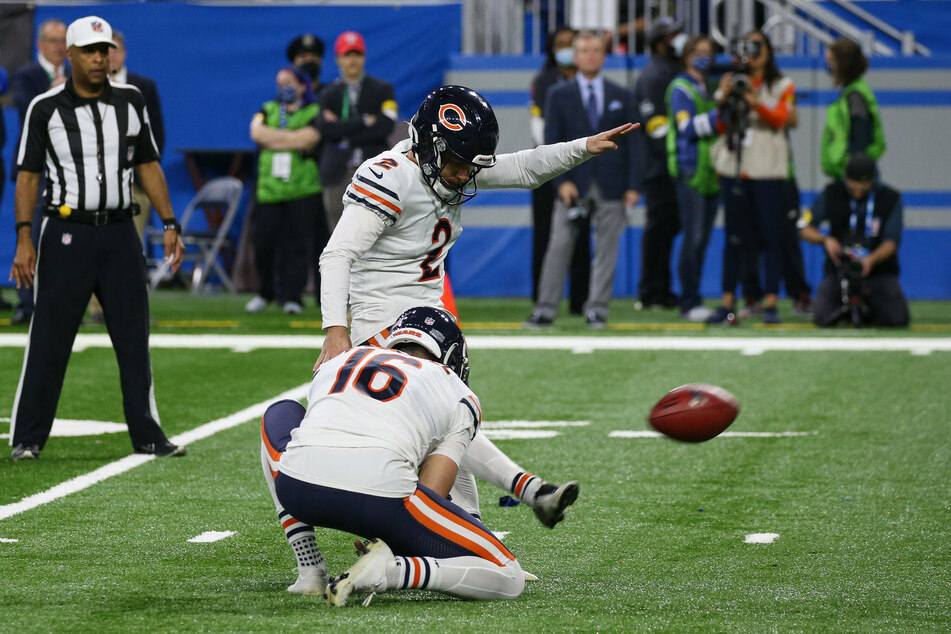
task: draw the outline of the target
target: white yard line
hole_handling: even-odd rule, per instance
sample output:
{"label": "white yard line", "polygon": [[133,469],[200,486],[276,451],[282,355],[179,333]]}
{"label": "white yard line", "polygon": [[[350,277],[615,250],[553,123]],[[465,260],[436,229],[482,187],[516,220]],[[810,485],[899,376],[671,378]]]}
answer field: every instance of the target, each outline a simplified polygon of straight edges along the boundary
{"label": "white yard line", "polygon": [[[78,476],[44,491],[27,497],[17,502],[0,506],[0,521],[85,489],[97,483],[130,470],[156,458],[152,455],[133,454],[103,466],[89,473]],[[186,445],[248,421],[262,416],[270,404],[280,399],[300,399],[306,395],[311,383],[306,383],[267,400],[253,405],[223,418],[202,425],[191,430],[170,438],[174,444]],[[174,461],[180,458],[167,458]]]}
{"label": "white yard line", "polygon": [[[770,351],[886,351],[909,352],[916,355],[927,354],[936,351],[951,351],[951,337],[793,337],[753,336],[749,337],[727,336],[663,336],[653,337],[631,336],[474,336],[466,338],[470,348],[523,350],[528,349],[564,350],[580,352],[607,350],[735,351],[755,355]],[[321,348],[324,337],[319,335],[297,335],[155,334],[150,337],[150,348],[214,348],[239,350],[243,352],[259,349],[278,349]],[[72,351],[113,347],[107,334],[80,334],[76,338]],[[27,340],[26,333],[0,334],[0,347],[25,347]]]}
{"label": "white yard line", "polygon": [[744,542],[754,544],[772,544],[780,535],[776,533],[753,533],[745,536]]}
{"label": "white yard line", "polygon": [[222,540],[235,534],[235,531],[206,531],[186,541],[192,543],[210,543]]}

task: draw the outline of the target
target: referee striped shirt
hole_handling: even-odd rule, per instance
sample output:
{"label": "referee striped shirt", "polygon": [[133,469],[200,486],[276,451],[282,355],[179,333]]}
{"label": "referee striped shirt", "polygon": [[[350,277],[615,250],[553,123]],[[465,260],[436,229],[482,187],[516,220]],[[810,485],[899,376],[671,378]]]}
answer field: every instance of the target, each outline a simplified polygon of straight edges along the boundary
{"label": "referee striped shirt", "polygon": [[103,93],[96,98],[85,98],[77,95],[70,80],[34,98],[27,111],[17,158],[18,169],[38,173],[46,171],[47,181],[44,197],[46,205],[57,208],[64,205],[76,210],[91,211],[129,208],[133,201],[132,187],[134,166],[159,159],[159,151],[153,137],[144,100],[138,89],[131,85],[106,83]]}

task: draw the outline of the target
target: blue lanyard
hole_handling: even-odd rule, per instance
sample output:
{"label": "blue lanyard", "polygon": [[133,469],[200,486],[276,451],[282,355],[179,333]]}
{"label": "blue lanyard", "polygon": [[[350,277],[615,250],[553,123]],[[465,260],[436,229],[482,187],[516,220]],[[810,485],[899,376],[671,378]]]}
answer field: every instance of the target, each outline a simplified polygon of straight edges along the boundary
{"label": "blue lanyard", "polygon": [[[863,234],[863,238],[868,237],[869,231],[872,225],[873,220],[874,202],[874,191],[869,193],[866,208],[866,215]],[[858,221],[857,200],[850,198],[851,213],[849,223],[851,235],[855,235]]]}

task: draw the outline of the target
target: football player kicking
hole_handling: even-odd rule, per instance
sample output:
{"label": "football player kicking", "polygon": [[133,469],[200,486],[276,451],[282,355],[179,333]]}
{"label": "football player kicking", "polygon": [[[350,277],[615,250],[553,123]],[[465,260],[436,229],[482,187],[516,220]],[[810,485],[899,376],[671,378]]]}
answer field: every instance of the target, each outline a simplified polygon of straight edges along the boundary
{"label": "football player kicking", "polygon": [[[477,92],[461,86],[443,86],[428,95],[409,124],[410,138],[360,165],[344,196],[344,213],[320,258],[322,324],[327,336],[314,369],[350,349],[354,342],[382,345],[390,326],[402,312],[413,306],[442,307],[444,260],[461,232],[461,204],[474,196],[479,188],[534,188],[594,156],[618,148],[618,143],[629,143],[632,123],[589,137],[510,154],[495,155],[500,130],[491,106]],[[479,516],[479,501],[473,474],[512,494],[531,507],[545,527],[554,528],[580,492],[577,483],[550,484],[521,468],[480,434],[466,452],[451,498],[469,513]],[[348,307],[352,320],[348,333]]]}
{"label": "football player kicking", "polygon": [[[482,420],[478,397],[467,387],[468,355],[464,337],[448,312],[423,306],[405,311],[395,323],[384,347],[359,346],[324,363],[312,380],[306,412],[297,401],[284,400],[270,406],[262,419],[262,462],[271,492],[299,563],[299,579],[289,590],[307,594],[325,594],[328,604],[343,606],[353,591],[381,592],[411,588],[430,589],[469,599],[510,599],[520,596],[526,578],[516,558],[480,521],[446,499],[460,463]],[[357,542],[358,560],[347,572],[330,580],[314,536],[314,526],[336,529],[363,537],[368,542]]]}

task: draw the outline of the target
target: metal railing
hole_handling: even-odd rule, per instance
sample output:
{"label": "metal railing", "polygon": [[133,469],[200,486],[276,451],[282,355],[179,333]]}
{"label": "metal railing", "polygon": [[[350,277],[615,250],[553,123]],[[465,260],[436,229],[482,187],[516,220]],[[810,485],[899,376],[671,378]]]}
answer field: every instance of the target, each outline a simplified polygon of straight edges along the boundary
{"label": "metal railing", "polygon": [[[661,16],[674,16],[688,33],[698,33],[704,30],[721,45],[727,46],[730,40],[758,27],[770,36],[776,49],[787,54],[816,55],[838,36],[853,38],[869,56],[930,55],[932,51],[916,41],[914,32],[897,29],[848,0],[829,0],[850,15],[848,19],[812,0],[626,0],[463,0],[463,52],[469,54],[544,54],[547,36],[560,24],[606,31],[612,35],[614,52],[642,52],[647,48],[644,41],[647,25]],[[525,21],[530,20],[530,35],[525,37]]]}

